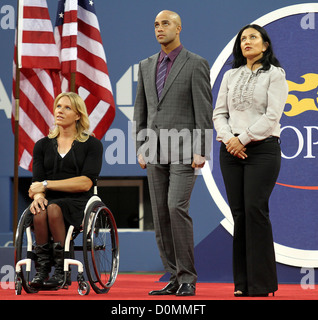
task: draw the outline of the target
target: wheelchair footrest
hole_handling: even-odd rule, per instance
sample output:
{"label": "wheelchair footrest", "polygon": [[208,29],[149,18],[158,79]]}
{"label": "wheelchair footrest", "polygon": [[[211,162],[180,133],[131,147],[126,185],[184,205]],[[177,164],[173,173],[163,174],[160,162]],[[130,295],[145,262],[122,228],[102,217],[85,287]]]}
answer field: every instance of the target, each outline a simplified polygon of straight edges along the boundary
{"label": "wheelchair footrest", "polygon": [[68,285],[61,286],[57,285],[56,287],[48,286],[46,284],[42,284],[44,285],[39,288],[37,288],[39,292],[40,291],[56,291],[60,289],[66,289],[66,290],[68,289]]}

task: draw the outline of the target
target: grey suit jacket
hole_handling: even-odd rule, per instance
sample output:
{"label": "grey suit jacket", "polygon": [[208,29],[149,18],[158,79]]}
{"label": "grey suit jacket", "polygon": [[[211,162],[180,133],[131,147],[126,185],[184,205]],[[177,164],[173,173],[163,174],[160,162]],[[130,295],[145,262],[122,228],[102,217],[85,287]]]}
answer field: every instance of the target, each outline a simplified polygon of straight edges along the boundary
{"label": "grey suit jacket", "polygon": [[[156,86],[156,70],[159,53],[156,54],[140,62],[139,67],[137,93],[134,108],[134,136],[136,140],[136,148],[137,154],[141,153],[145,156],[146,149],[152,148],[152,151],[157,150],[155,143],[159,143],[161,149],[165,147],[170,156],[166,157],[170,163],[171,158],[171,152],[178,152],[180,160],[188,159],[190,153],[190,161],[194,153],[209,157],[211,145],[212,133],[212,99],[209,64],[205,59],[183,48],[175,60],[166,81],[160,100],[158,101]],[[149,156],[148,160],[153,157]]]}

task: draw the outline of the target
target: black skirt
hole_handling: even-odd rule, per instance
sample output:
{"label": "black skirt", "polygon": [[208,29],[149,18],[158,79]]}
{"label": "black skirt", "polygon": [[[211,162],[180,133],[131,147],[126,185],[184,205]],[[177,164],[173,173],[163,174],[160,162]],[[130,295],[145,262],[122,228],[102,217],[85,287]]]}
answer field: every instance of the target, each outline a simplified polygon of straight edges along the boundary
{"label": "black skirt", "polygon": [[[84,211],[87,203],[90,197],[70,197],[66,196],[66,197],[57,198],[53,199],[48,199],[48,205],[53,204],[57,205],[61,208],[63,215],[65,224],[67,228],[72,224],[75,228],[79,228],[82,224],[84,215]],[[26,221],[26,226],[29,226],[33,224],[33,215],[29,209],[28,211]]]}

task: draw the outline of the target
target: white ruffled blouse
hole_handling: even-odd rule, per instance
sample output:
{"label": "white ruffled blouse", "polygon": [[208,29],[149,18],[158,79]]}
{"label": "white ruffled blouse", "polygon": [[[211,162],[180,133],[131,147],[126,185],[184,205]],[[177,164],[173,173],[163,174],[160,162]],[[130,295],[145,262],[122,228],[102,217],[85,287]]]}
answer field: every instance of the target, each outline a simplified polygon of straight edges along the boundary
{"label": "white ruffled blouse", "polygon": [[252,71],[246,65],[235,69],[228,70],[224,75],[219,91],[213,116],[213,120],[217,135],[216,139],[225,143],[236,134],[243,145],[245,145],[252,141],[257,141],[262,140],[270,136],[280,136],[280,121],[288,94],[288,87],[285,75],[285,71],[281,68],[273,66],[268,70],[264,71],[259,69]]}

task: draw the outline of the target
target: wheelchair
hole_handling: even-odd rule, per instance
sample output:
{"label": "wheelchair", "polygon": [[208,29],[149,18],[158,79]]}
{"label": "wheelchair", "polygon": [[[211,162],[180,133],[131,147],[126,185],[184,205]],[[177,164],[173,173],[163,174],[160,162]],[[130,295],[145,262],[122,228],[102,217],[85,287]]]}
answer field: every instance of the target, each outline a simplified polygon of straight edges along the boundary
{"label": "wheelchair", "polygon": [[[104,204],[97,195],[93,195],[89,200],[85,208],[83,221],[81,227],[77,230],[71,225],[68,229],[65,242],[64,251],[64,281],[62,285],[54,288],[34,288],[29,284],[35,273],[35,269],[34,264],[36,259],[36,255],[33,251],[35,246],[35,238],[32,225],[26,227],[26,219],[29,208],[25,209],[19,220],[15,237],[15,294],[20,296],[23,288],[26,293],[37,293],[38,291],[51,290],[68,289],[67,278],[70,273],[70,265],[76,265],[78,270],[77,278],[78,288],[77,292],[81,295],[88,295],[91,287],[98,294],[107,293],[114,283],[117,277],[119,268],[119,243],[116,223],[112,213]],[[82,251],[84,264],[81,261],[73,259],[74,251]],[[80,234],[82,234],[82,246],[74,246],[74,240]],[[84,277],[84,265],[88,280],[87,282]]]}

